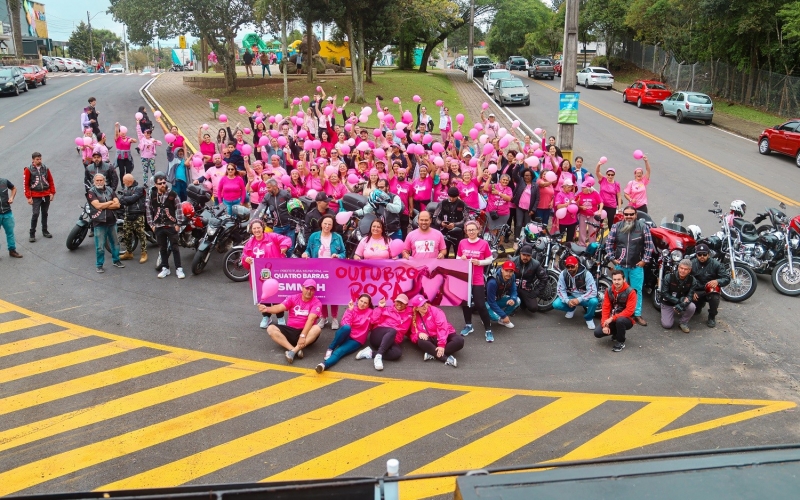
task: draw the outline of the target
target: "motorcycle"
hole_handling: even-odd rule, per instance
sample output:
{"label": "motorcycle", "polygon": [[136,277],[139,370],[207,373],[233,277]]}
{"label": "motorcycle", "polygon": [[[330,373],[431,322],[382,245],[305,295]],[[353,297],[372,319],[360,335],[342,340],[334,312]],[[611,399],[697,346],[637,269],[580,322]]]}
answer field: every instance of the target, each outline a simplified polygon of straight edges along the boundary
{"label": "motorcycle", "polygon": [[776,263],[772,271],[771,276],[773,285],[779,293],[790,296],[796,296],[800,295],[800,253],[797,251],[800,246],[800,216],[796,216],[786,223],[785,217],[780,225],[780,232],[775,234],[782,234],[786,257]]}
{"label": "motorcycle", "polygon": [[[66,247],[71,251],[76,250],[82,243],[91,228],[91,209],[88,201],[82,208],[81,213],[75,225],[67,236]],[[133,234],[130,246],[125,245],[120,240],[120,253],[132,252],[139,246],[140,242],[137,235]],[[123,229],[125,217],[124,209],[114,210],[114,215],[116,219],[117,232],[121,233]],[[147,241],[142,244],[155,244],[155,239],[150,229],[146,228]],[[105,246],[107,251],[111,252],[110,246],[107,242]]]}
{"label": "motorcycle", "polygon": [[661,311],[661,295],[660,290],[662,281],[666,275],[677,272],[677,264],[687,255],[691,254],[696,244],[695,236],[682,225],[684,218],[683,213],[675,213],[671,223],[664,218],[658,227],[651,227],[650,231],[655,251],[645,271],[643,291],[652,292],[652,304],[657,310]]}
{"label": "motorcycle", "polygon": [[232,215],[228,215],[224,206],[218,208],[210,215],[205,232],[198,244],[191,268],[193,275],[200,275],[209,261],[211,249],[215,249],[220,253],[226,253],[232,246],[241,245],[248,239],[247,224],[251,214],[250,210],[246,206],[236,205],[232,209]]}
{"label": "motorcycle", "polygon": [[538,219],[522,228],[520,235],[516,242],[517,249],[515,256],[524,245],[530,245],[532,249],[532,258],[537,260],[545,269],[547,274],[547,283],[538,301],[539,308],[542,312],[551,310],[557,295],[557,288],[561,270],[560,261],[566,251],[565,247],[561,243],[561,234],[549,234],[545,226]]}

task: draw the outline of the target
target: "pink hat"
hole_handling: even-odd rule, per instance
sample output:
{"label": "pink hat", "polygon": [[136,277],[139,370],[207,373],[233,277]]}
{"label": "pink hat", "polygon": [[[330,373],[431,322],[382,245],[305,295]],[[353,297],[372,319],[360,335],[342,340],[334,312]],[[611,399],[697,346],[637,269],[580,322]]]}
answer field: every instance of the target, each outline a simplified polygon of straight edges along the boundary
{"label": "pink hat", "polygon": [[582,188],[590,188],[594,186],[595,182],[594,178],[591,177],[586,177],[581,185]]}
{"label": "pink hat", "polygon": [[314,287],[316,290],[317,284],[314,279],[312,279],[307,279],[303,282],[302,286],[303,288]]}
{"label": "pink hat", "polygon": [[401,302],[405,304],[408,304],[409,300],[407,296],[405,294],[401,293],[402,294],[398,294],[397,297],[393,300],[396,302]]}
{"label": "pink hat", "polygon": [[426,303],[427,299],[422,295],[415,295],[411,300],[409,304],[413,307],[420,307]]}
{"label": "pink hat", "polygon": [[605,172],[608,173],[608,172],[612,172],[616,173],[616,172],[615,168],[611,167],[608,167]]}
{"label": "pink hat", "polygon": [[379,171],[375,168],[371,168],[369,172],[369,175],[378,175],[379,173]]}
{"label": "pink hat", "polygon": [[638,171],[643,172],[643,169],[641,168],[637,168],[634,170],[634,174]]}
{"label": "pink hat", "polygon": [[442,180],[448,180],[449,178],[449,174],[445,172],[443,172],[439,174],[439,178]]}

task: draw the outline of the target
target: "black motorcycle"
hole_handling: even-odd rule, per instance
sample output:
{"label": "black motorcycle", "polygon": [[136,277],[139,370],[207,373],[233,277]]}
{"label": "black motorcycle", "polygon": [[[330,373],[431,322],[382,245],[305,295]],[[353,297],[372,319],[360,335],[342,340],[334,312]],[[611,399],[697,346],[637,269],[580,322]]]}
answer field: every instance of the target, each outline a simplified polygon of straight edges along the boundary
{"label": "black motorcycle", "polygon": [[[71,251],[76,250],[83,242],[91,228],[91,207],[87,201],[82,208],[81,213],[73,228],[67,236],[66,247]],[[120,253],[131,252],[137,249],[141,243],[138,237],[134,232],[129,247],[120,240]],[[114,215],[116,219],[117,232],[121,234],[125,219],[124,209],[114,210]],[[155,239],[150,229],[146,227],[147,241],[143,244],[156,244]],[[110,245],[106,242],[105,246],[107,251],[111,251]]]}
{"label": "black motorcycle", "polygon": [[241,245],[248,239],[247,224],[251,214],[250,210],[246,206],[236,205],[232,209],[232,215],[228,215],[224,206],[217,208],[209,218],[205,233],[200,241],[193,259],[191,269],[194,276],[202,273],[210,257],[211,250],[215,249],[220,253],[226,253],[232,246]]}

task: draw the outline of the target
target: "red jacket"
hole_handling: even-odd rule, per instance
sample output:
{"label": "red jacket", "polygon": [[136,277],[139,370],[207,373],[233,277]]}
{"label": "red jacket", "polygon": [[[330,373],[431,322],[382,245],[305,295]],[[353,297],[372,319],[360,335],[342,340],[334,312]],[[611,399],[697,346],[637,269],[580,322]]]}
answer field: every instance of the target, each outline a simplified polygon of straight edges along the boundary
{"label": "red jacket", "polygon": [[57,194],[50,169],[48,167],[46,178],[50,188],[46,191],[31,191],[30,186],[30,181],[31,175],[30,168],[26,167],[23,172],[24,174],[24,194],[27,199],[31,199],[33,197],[43,197]]}
{"label": "red jacket", "polygon": [[625,281],[622,287],[617,294],[614,291],[613,285],[606,290],[606,295],[603,302],[601,325],[603,323],[611,316],[612,306],[618,293],[624,292],[625,290],[630,289],[627,300],[625,309],[612,317],[612,321],[621,317],[632,318],[635,311],[637,300],[636,291],[629,286]]}

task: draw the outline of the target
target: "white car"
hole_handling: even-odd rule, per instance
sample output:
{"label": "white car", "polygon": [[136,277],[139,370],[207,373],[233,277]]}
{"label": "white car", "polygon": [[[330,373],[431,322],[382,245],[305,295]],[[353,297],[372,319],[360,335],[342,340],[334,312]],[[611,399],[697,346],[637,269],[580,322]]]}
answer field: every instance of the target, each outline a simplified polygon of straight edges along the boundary
{"label": "white car", "polygon": [[577,84],[588,88],[593,86],[598,87],[604,87],[610,90],[614,81],[613,75],[606,69],[601,67],[591,67],[591,66],[583,69],[577,73]]}
{"label": "white car", "polygon": [[86,73],[87,71],[87,65],[81,60],[77,59],[73,59],[76,69],[77,72],[81,72]]}
{"label": "white car", "polygon": [[492,95],[494,91],[495,83],[499,80],[512,78],[513,76],[509,70],[501,69],[495,70],[490,70],[485,73],[483,77],[483,88],[488,94]]}
{"label": "white car", "polygon": [[112,64],[109,69],[107,73],[124,73],[124,69],[122,65],[120,64]]}
{"label": "white car", "polygon": [[64,63],[66,68],[65,71],[70,72],[75,72],[76,70],[76,66],[74,60],[66,58],[62,59]]}

